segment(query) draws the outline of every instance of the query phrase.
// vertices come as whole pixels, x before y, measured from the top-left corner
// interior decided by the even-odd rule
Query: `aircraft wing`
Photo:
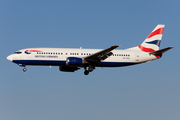
[[[113,46],[112,46],[108,48],[93,54],[88,56],[84,58],[84,60],[90,62],[94,62],[104,60],[113,54],[111,51],[118,47],[119,47],[119,45],[115,45]]]

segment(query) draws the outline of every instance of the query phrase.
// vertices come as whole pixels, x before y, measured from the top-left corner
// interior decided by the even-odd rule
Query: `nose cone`
[[[14,56],[10,55],[7,57],[7,61],[8,60],[12,62],[13,61],[13,57]]]

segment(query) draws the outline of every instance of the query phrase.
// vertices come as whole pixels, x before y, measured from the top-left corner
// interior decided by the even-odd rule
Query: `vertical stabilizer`
[[[158,50],[159,50],[159,48],[162,37],[165,25],[157,25],[155,28],[150,34],[144,41],[141,45],[137,46],[143,51],[146,52],[152,52]]]
[[[140,50],[144,52],[152,52],[158,50],[159,50],[160,45],[164,29],[165,25],[162,25],[160,24],[155,27],[155,28],[143,42],[141,45],[131,48],[127,49],[128,50]]]

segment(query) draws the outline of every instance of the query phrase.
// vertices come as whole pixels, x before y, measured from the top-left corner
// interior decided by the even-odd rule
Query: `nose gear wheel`
[[[23,68],[23,71],[26,72],[28,70],[25,68]]]

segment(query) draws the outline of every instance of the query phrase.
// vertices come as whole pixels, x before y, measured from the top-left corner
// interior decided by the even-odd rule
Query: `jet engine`
[[[59,70],[65,72],[73,72],[79,69],[81,69],[77,67],[73,67],[63,66],[59,66]]]
[[[68,57],[66,60],[66,65],[71,65],[80,66],[84,63],[83,62],[82,58],[72,57]]]

